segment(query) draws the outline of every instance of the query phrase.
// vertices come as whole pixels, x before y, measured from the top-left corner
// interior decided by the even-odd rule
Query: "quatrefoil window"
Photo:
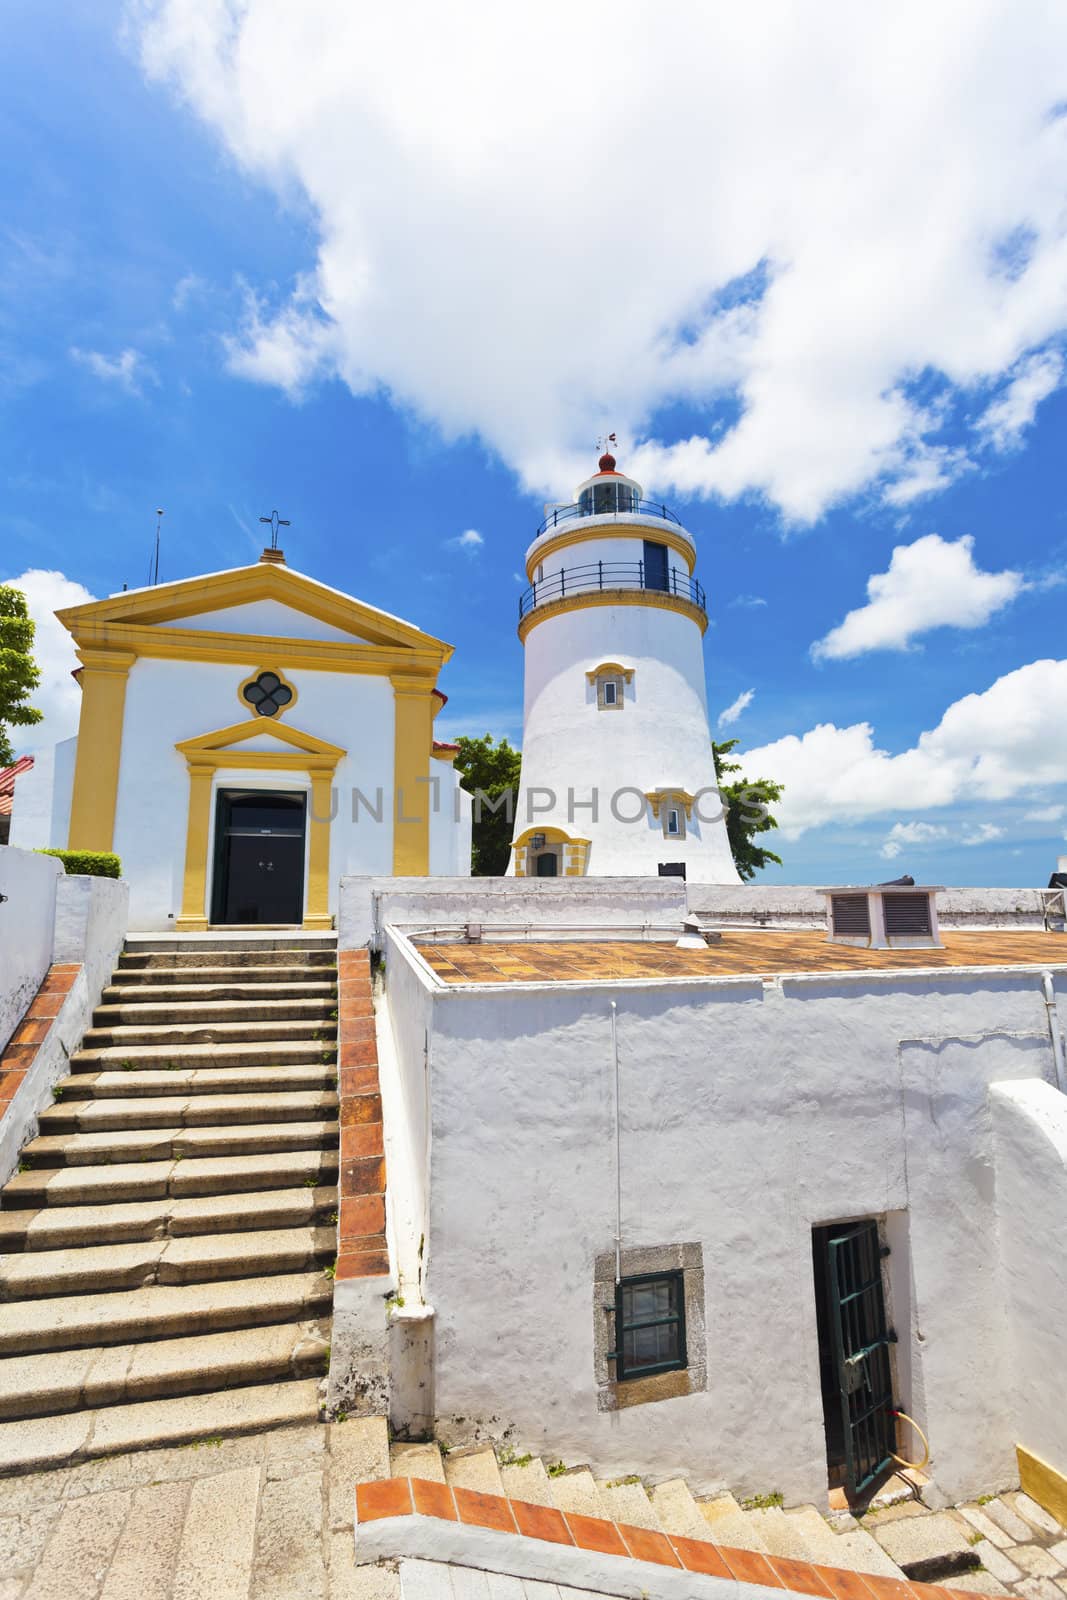
[[[256,715],[268,717],[276,716],[283,708],[291,703],[294,697],[292,689],[286,685],[276,673],[269,671],[264,671],[243,686],[241,691],[243,699],[254,708]]]

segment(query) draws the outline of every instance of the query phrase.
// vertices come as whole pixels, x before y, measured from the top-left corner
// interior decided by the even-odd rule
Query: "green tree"
[[[781,798],[783,786],[769,779],[749,779],[743,776],[740,763],[728,759],[739,740],[733,739],[720,743],[712,741],[717,780],[723,801],[728,808],[726,820],[728,837],[737,870],[743,881],[750,881],[757,871],[770,863],[783,864],[777,854],[755,843],[755,836],[778,828],[778,823],[767,808]],[[726,781],[731,773],[740,775]]]
[[[522,754],[503,739],[496,743],[490,734],[480,738],[462,737],[457,740],[460,750],[454,765],[462,775],[463,787],[475,796],[472,845],[472,874],[477,875],[503,875],[508,865],[514,810],[514,799],[518,790]]]
[[[12,726],[31,726],[41,721],[43,712],[24,703],[40,680],[40,672],[31,655],[35,632],[23,593],[11,586],[0,584],[0,766],[7,766],[13,763],[14,753],[8,732]]]

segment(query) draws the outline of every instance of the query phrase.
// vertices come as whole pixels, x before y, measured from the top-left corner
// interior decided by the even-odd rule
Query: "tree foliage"
[[[31,655],[34,638],[34,625],[29,616],[25,596],[12,586],[0,584],[0,767],[12,764],[15,755],[7,729],[16,726],[31,726],[41,721],[43,713],[24,702],[40,681],[40,672]]]
[[[454,765],[462,775],[463,787],[470,793],[487,797],[489,804],[475,798],[472,847],[472,874],[477,875],[504,875],[508,865],[515,805],[505,800],[509,791],[517,796],[522,755],[503,738],[497,743],[489,733],[480,738],[462,737],[457,740],[460,750]]]
[[[740,763],[728,759],[739,740],[731,739],[720,743],[712,741],[717,780],[724,805],[728,807],[726,821],[728,838],[737,870],[743,881],[750,881],[755,873],[769,863],[782,864],[780,857],[770,850],[755,844],[755,836],[777,828],[778,824],[768,807],[781,799],[783,786],[766,778],[750,779],[743,776]],[[733,773],[740,776],[729,778]]]

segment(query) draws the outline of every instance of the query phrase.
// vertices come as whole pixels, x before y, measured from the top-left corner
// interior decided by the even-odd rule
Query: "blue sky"
[[[598,433],[619,430],[621,460],[695,532],[711,621],[704,646],[712,717],[752,695],[721,734],[738,736],[748,770],[787,781],[781,881],[856,880],[903,871],[947,883],[1043,883],[1067,842],[1067,608],[1067,511],[1061,345],[1067,318],[1062,105],[1067,103],[1067,35],[1036,6],[985,7],[966,63],[952,48],[952,22],[893,8],[919,67],[902,92],[889,74],[874,114],[857,108],[864,55],[881,64],[885,37],[829,4],[846,44],[752,41],[741,13],[704,37],[700,6],[690,14],[693,65],[665,22],[646,38],[639,6],[620,6],[609,46],[548,5],[517,81],[506,23],[477,3],[478,45],[435,33],[430,7],[416,48],[396,23],[314,0],[294,19],[268,0],[237,9],[200,0],[136,8],[17,0],[7,13],[0,79],[0,398],[3,416],[0,576],[63,574],[29,584],[36,609],[145,582],[157,505],[164,507],[164,579],[254,560],[272,506],[293,521],[283,540],[292,565],[449,638],[447,731],[521,735],[521,650],[514,633],[522,556],[548,498],[561,498],[592,463]],[[566,123],[544,96],[554,61],[600,50],[606,87]],[[76,710],[60,639],[42,627],[49,729],[62,736]],[[746,80],[767,86],[768,104],[750,111]],[[808,89],[818,72],[831,87],[817,112]]]

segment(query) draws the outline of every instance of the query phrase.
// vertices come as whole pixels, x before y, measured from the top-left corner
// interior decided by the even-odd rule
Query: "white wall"
[[[460,785],[461,775],[450,763],[434,759],[430,764],[430,776],[437,781],[427,789],[431,797],[429,854],[430,875],[448,877],[469,875],[471,858],[472,814],[472,797]]]
[[[935,1482],[953,1500],[1012,1481],[1014,1437],[1011,1367],[998,1242],[989,1084],[1052,1074],[1040,984],[1034,974],[896,974],[852,978],[697,980],[606,985],[436,988],[430,1045],[432,1178],[426,1295],[436,1311],[436,1396],[441,1436],[454,1441],[514,1428],[513,1444],[591,1462],[598,1473],[686,1474],[697,1487],[783,1493],[790,1502],[814,1499],[827,1487],[810,1248],[812,1226],[845,1218],[893,1213],[892,1239],[911,1259],[892,1261],[893,1313],[898,1319],[898,1401],[931,1433]],[[707,1392],[615,1412],[598,1412],[593,1359],[593,1259],[611,1248],[615,1230],[610,997],[618,1001],[623,1115],[623,1236],[626,1247],[700,1242],[706,1275]],[[415,1073],[418,1042],[396,1033],[404,1073]]]
[[[1015,1386],[1014,1405],[1017,1443],[1067,1473],[1067,1410],[1061,1401],[1067,1302],[1067,1099],[1047,1083],[1031,1081],[996,1085],[991,1095],[1007,1313],[1010,1331],[1009,1363]]]
[[[819,887],[757,883],[733,886],[689,880],[687,887],[689,910],[710,920],[751,921],[764,917],[773,926],[824,928],[826,924],[825,897],[817,891]],[[1043,928],[1046,891],[1030,888],[948,887],[936,899],[939,924],[946,929],[971,927],[1010,926]]]
[[[34,753],[34,767],[16,779],[9,843],[20,848],[66,848],[68,841],[71,798],[77,739],[71,738]]]
[[[531,826],[553,826],[593,841],[587,867],[591,876],[657,872],[659,862],[684,860],[690,877],[727,884],[738,883],[718,802],[709,728],[700,630],[688,616],[653,606],[592,606],[545,619],[532,629],[525,640],[524,731],[520,807],[515,824],[516,836]],[[611,796],[625,787],[638,790],[617,803],[623,817],[637,815],[643,793],[674,784],[693,794],[709,789],[691,818],[685,840],[666,839],[650,808],[639,822],[619,821],[611,812]],[[634,679],[625,685],[623,710],[598,710],[596,690],[585,674],[606,660],[634,668]],[[531,798],[530,791],[545,787],[555,792],[556,804],[546,805],[544,795]],[[596,819],[586,804],[595,790],[600,797]],[[574,790],[575,807],[568,806],[568,789]]]
[[[10,846],[0,846],[0,893],[7,897],[0,905],[0,1051],[5,1047],[27,1008],[52,961],[57,885],[65,873],[59,860]]]
[[[0,1184],[5,1183],[16,1167],[21,1148],[37,1132],[40,1109],[52,1102],[54,1085],[69,1072],[69,1056],[79,1045],[99,1001],[102,987],[109,979],[124,941],[127,925],[128,887],[125,881],[64,874],[57,879],[55,901],[55,945],[49,957],[53,962],[79,962],[80,969],[60,1008],[0,1124]],[[8,909],[0,906],[0,917]]]
[[[424,927],[475,922],[524,928],[529,926],[639,929],[647,927],[680,927],[686,912],[685,885],[680,879],[616,878],[608,882],[577,879],[512,879],[501,877],[465,877],[429,880],[419,877],[349,878],[342,880],[338,921],[339,949],[381,948],[386,923]]]
[[[360,635],[328,625],[307,614],[276,600],[263,599],[235,606],[225,607],[180,619],[172,619],[161,625],[170,628],[235,632],[245,634],[353,643],[365,642]],[[262,661],[258,665],[269,668],[270,661]]]

